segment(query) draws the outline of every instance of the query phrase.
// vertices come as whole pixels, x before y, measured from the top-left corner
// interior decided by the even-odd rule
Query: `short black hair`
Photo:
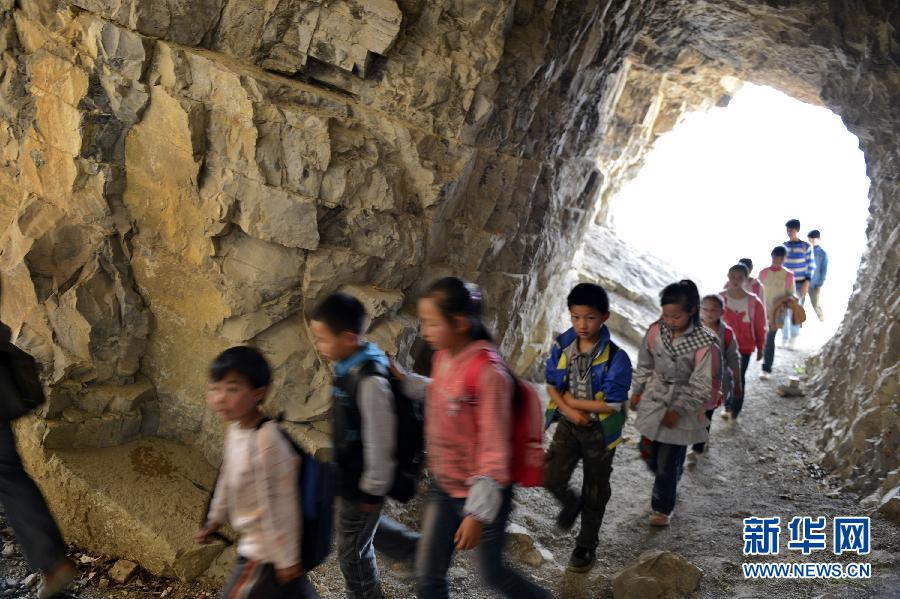
[[[351,295],[341,292],[337,292],[330,295],[317,306],[312,313],[311,319],[323,323],[336,335],[345,332],[350,332],[357,335],[362,335],[368,318],[366,310],[360,301]]]
[[[814,229],[807,234],[808,239],[809,238],[817,238],[817,239],[821,238],[820,230]]]
[[[693,313],[691,317],[691,321],[694,325],[698,325],[700,321],[699,309],[701,301],[698,288],[692,280],[684,279],[665,287],[660,294],[660,305],[663,306],[676,304],[681,306],[684,311]]]
[[[264,356],[254,348],[246,346],[237,346],[228,349],[218,355],[212,362],[209,368],[210,379],[215,382],[221,381],[231,372],[235,372],[245,377],[254,389],[266,387],[271,383],[272,375],[270,366]]]
[[[782,245],[777,245],[779,246],[774,247],[771,253],[771,257],[787,257],[787,252],[786,248]]]
[[[567,297],[567,304],[569,309],[576,305],[581,306],[587,306],[595,309],[604,314],[609,313],[609,300],[608,295],[604,288],[598,285],[590,283],[579,283],[570,292]]]
[[[792,220],[788,220],[785,224],[786,228],[791,229],[797,230],[799,231],[801,227],[801,222],[797,219],[790,219]]]
[[[742,272],[745,277],[749,277],[749,271],[746,265],[741,263],[739,263],[730,267],[728,273],[737,272]]]
[[[720,309],[724,310],[724,306],[725,307],[723,298],[717,294],[710,294],[702,297],[701,303],[707,301],[715,301],[719,305]]]
[[[753,271],[753,263],[751,259],[749,258],[741,258],[738,262],[739,264],[743,264],[747,267],[749,271]]]

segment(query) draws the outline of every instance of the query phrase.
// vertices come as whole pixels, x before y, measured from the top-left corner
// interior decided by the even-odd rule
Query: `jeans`
[[[651,506],[654,511],[667,515],[671,514],[674,510],[676,500],[677,486],[682,474],[686,453],[687,446],[669,444],[656,441],[650,443],[647,464],[649,468],[655,475],[651,499]]]
[[[25,471],[16,448],[14,435],[9,421],[0,421],[0,502],[4,507],[8,521],[25,557],[33,569],[46,573],[50,572],[60,565],[66,556],[66,550],[61,533],[38,487]]]
[[[819,298],[821,287],[809,287],[809,295],[811,302],[811,304],[818,317],[820,321],[824,321],[824,315],[822,310],[819,304]]]
[[[452,498],[435,485],[430,492],[423,517],[422,537],[419,544],[416,560],[416,596],[420,599],[445,599],[450,596],[446,577],[455,549],[454,536],[465,516],[463,509],[465,499]],[[480,542],[475,550],[479,573],[484,583],[498,593],[513,599],[550,599],[550,593],[504,563],[503,554],[506,524],[511,511],[512,487],[507,487],[503,492],[503,503],[495,521],[484,526]]]
[[[800,333],[801,325],[794,325],[792,317],[793,315],[791,310],[787,309],[785,312],[785,323],[782,332],[782,336],[785,341],[798,336]],[[805,280],[802,281],[795,281],[795,288],[797,295],[800,299],[801,305],[805,305],[805,296],[800,294]]]
[[[239,555],[233,571],[220,596],[221,599],[231,599],[236,596],[245,599],[320,599],[320,596],[306,576],[301,576],[285,584],[278,582],[273,564],[250,560]]]
[[[555,431],[552,443],[546,455],[544,485],[568,511],[581,503],[581,528],[576,540],[577,546],[595,550],[598,544],[600,528],[611,493],[610,480],[615,449],[607,449],[602,431],[599,426],[579,427],[561,417]],[[580,493],[569,487],[569,481],[579,460],[583,461],[583,481]]]
[[[413,562],[419,535],[411,531],[398,522],[383,514],[383,502],[370,512],[361,511],[358,501],[343,499],[339,499],[337,556],[347,589],[347,597],[353,599],[378,599],[382,597],[379,575],[375,557],[375,549],[393,559],[400,561]]]
[[[762,367],[762,370],[767,373],[771,373],[774,361],[775,351],[775,344],[778,331],[776,328],[767,332],[766,342],[764,350],[764,359]]]
[[[741,354],[740,358],[741,366],[741,393],[733,392],[730,405],[726,406],[726,410],[730,412],[735,419],[739,415],[742,410],[746,392],[746,373],[753,354]]]
[[[712,420],[715,410],[716,409],[706,410],[705,414],[707,419],[707,432],[709,433],[711,429]],[[704,442],[693,444],[692,449],[697,453],[703,453],[706,447],[706,443]]]

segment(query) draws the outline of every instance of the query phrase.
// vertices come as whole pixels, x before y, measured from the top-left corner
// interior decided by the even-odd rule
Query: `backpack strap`
[[[488,349],[484,349],[477,354],[472,360],[466,370],[465,375],[465,387],[468,397],[473,398],[478,398],[478,379],[483,368],[490,363],[495,363],[502,362],[494,351]]]

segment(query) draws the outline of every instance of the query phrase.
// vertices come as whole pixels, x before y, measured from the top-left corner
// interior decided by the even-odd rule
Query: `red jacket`
[[[743,355],[750,355],[756,350],[760,351],[764,348],[768,327],[765,307],[755,294],[747,293],[747,314],[736,312],[729,303],[733,301],[726,292],[721,292],[725,305],[725,309],[723,317],[727,325],[732,328],[737,339],[739,352]]]

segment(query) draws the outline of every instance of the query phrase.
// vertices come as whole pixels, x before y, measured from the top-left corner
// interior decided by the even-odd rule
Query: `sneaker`
[[[796,343],[797,337],[792,337],[787,341],[786,348],[789,349],[794,349]]]
[[[688,467],[696,466],[699,456],[703,455],[693,450],[688,453],[686,462]]]
[[[761,371],[759,377],[762,380],[769,380],[771,376],[771,374],[770,373],[765,371]]]
[[[723,411],[721,415],[721,418],[725,420],[729,420],[731,417],[731,416],[730,412],[726,411]]]
[[[77,570],[72,562],[66,559],[51,572],[44,574],[43,583],[39,590],[37,595],[39,599],[50,599],[57,596],[64,591],[69,584],[74,580],[77,574]]]
[[[662,513],[653,511],[650,516],[649,521],[650,526],[659,527],[667,527],[670,523],[671,515],[662,514]]]
[[[577,546],[576,547],[571,554],[567,568],[570,571],[578,573],[583,573],[589,571],[593,565],[596,559],[595,550]]]
[[[569,531],[573,526],[580,513],[582,507],[581,500],[574,506],[566,506],[561,509],[556,519],[556,527],[562,531]]]

